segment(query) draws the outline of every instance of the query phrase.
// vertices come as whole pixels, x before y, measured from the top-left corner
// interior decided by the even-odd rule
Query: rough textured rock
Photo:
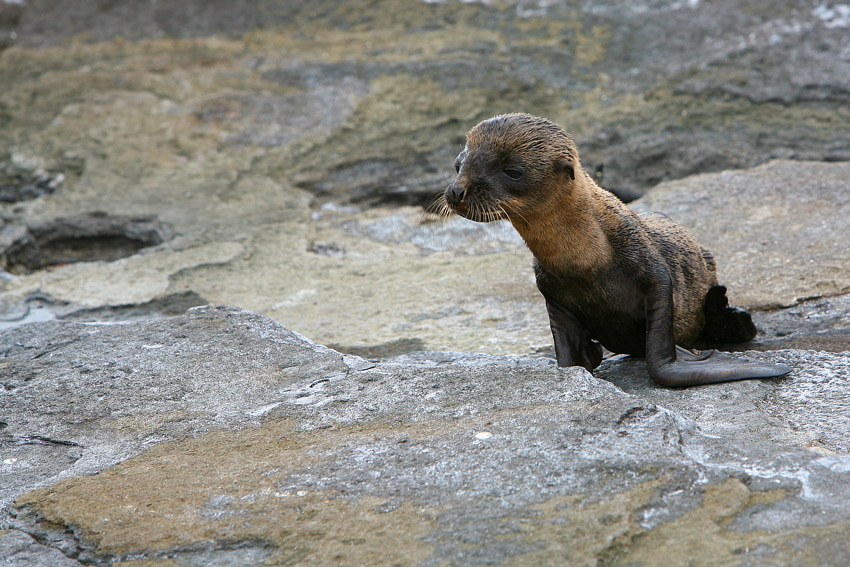
[[[59,550],[39,544],[30,536],[17,530],[11,531],[0,531],[0,555],[7,567],[30,567],[34,566],[69,567],[80,567],[82,564],[66,556]]]
[[[81,0],[71,10],[59,2],[0,2],[0,263],[0,301],[0,464],[0,557],[11,565],[162,567],[253,565],[794,565],[843,566],[850,563],[848,416],[847,163],[850,131],[847,6],[828,2],[468,2],[372,1],[148,2]],[[529,253],[509,225],[437,219],[422,209],[447,182],[465,130],[482,118],[516,109],[546,115],[571,129],[587,167],[608,188],[630,198],[667,179],[635,206],[661,209],[690,228],[714,251],[733,300],[752,307],[761,333],[750,356],[789,363],[796,371],[786,379],[670,391],[652,386],[641,361],[611,357],[596,374],[554,368],[544,305],[534,286]],[[233,308],[187,308],[208,303],[233,304],[260,314]],[[759,165],[749,170],[689,175]]]
[[[151,217],[112,217],[104,213],[95,212],[72,218],[58,218],[44,225],[15,230],[16,237],[8,243],[4,242],[2,254],[6,264],[5,268],[10,271],[28,273],[32,271],[61,264],[90,261],[112,261],[132,255],[144,248],[162,243],[171,236],[169,227],[163,225]],[[19,227],[6,227],[13,230]]]
[[[755,348],[759,350],[774,350],[784,348],[823,350],[838,352],[850,350],[850,294],[829,298],[821,298],[803,302],[789,309],[755,313],[755,319],[761,333],[754,342],[744,348]]]
[[[254,35],[250,63],[269,81],[296,88],[286,96],[227,93],[209,100],[212,106],[201,114],[214,120],[228,119],[244,104],[281,119],[280,110],[294,104],[301,112],[284,112],[287,127],[336,130],[329,146],[311,145],[310,152],[324,161],[344,147],[327,174],[311,168],[303,185],[352,197],[350,179],[362,175],[385,180],[380,187],[391,195],[441,184],[444,153],[457,125],[500,109],[519,107],[565,120],[587,148],[585,157],[616,189],[635,193],[661,180],[702,171],[754,165],[770,157],[849,159],[846,131],[850,68],[845,35],[850,23],[842,4],[822,3],[804,6],[792,1],[710,2],[587,2],[569,3],[510,1],[481,3],[392,1],[377,10],[368,2],[237,2],[183,2],[178,6],[116,2],[106,6],[93,0],[78,2],[72,15],[47,1],[31,1],[8,22],[14,26],[19,46],[56,45],[81,34],[90,40],[208,37],[219,33],[234,37],[262,28],[295,35],[286,44],[287,59],[263,53],[264,38]],[[262,122],[235,137],[275,146],[292,139],[288,128]],[[366,96],[364,100],[342,112],[359,114],[357,129],[316,118],[326,109]],[[385,122],[364,132],[360,120],[381,111]],[[334,102],[338,105],[312,105],[297,90]],[[402,139],[413,132],[418,139]]]
[[[533,353],[550,345],[544,307],[533,286],[528,254],[510,229],[435,222],[417,207],[396,207],[398,203],[426,204],[447,181],[466,128],[497,112],[521,110],[542,114],[566,125],[576,137],[586,166],[610,189],[637,194],[660,180],[728,167],[753,165],[772,158],[847,160],[848,137],[846,18],[832,3],[802,6],[795,2],[705,2],[581,3],[515,2],[476,3],[393,0],[377,8],[369,2],[287,2],[179,4],[80,1],[71,12],[51,2],[34,1],[2,5],[0,32],[12,34],[0,57],[0,184],[15,202],[0,202],[0,254],[43,228],[102,212],[112,219],[149,218],[170,231],[135,254],[115,261],[115,246],[92,246],[74,261],[16,276],[0,273],[0,326],[75,313],[77,319],[147,312],[154,317],[173,296],[237,305],[265,314],[314,339],[352,352],[394,354],[422,348],[512,354]],[[843,273],[808,275],[845,258],[823,259],[810,268],[765,266],[789,288],[781,296],[752,298],[743,295],[765,287],[745,273],[751,257],[723,256],[720,268],[735,298],[762,307],[837,292]],[[766,192],[734,199],[736,211],[693,203],[693,215],[764,214],[764,196],[788,187],[779,165],[751,172]],[[834,175],[831,164],[806,166],[813,177]],[[816,236],[821,239],[842,238],[841,224]],[[811,216],[835,214],[825,198]],[[772,249],[777,258],[786,257],[789,240]],[[118,239],[126,252],[141,245]]]
[[[208,236],[195,234],[193,246],[181,249],[189,238],[185,233],[140,254],[112,262],[76,263],[9,279],[0,298],[6,305],[0,326],[54,315],[93,321],[159,315],[172,298],[195,298],[184,306],[223,301],[254,309],[342,351],[384,356],[424,349],[523,354],[552,347],[544,307],[533,281],[530,255],[512,228],[504,224],[480,225],[459,219],[439,223],[415,207],[363,209],[326,205],[311,213],[306,200],[298,198],[280,210],[281,219],[266,226],[251,226],[250,221],[221,228],[225,241],[202,244]],[[779,161],[752,170],[705,175],[666,185],[635,206],[660,210],[690,228],[717,257],[721,278],[735,303],[758,309],[755,320],[763,333],[751,348],[820,348],[839,352],[848,349],[850,330],[846,298],[850,254],[846,242],[846,164]],[[785,180],[789,174],[799,176],[808,192],[793,192]],[[214,217],[203,212],[192,214],[191,223]],[[787,310],[774,308],[819,295]],[[168,215],[177,226],[173,208]]]
[[[627,360],[607,361],[600,373],[626,390],[577,369],[560,370],[548,359],[421,352],[375,364],[320,347],[262,317],[236,309],[203,307],[171,320],[100,326],[50,322],[22,326],[2,333],[3,511],[0,545],[25,559],[60,550],[66,558],[88,564],[329,565],[344,561],[371,564],[637,565],[680,564],[699,557],[705,565],[844,565],[848,559],[850,463],[846,401],[848,355],[787,351],[750,355],[795,365],[792,377],[778,381],[746,382],[674,391],[652,387],[642,364]]]
[[[850,163],[825,164],[782,160],[744,171],[728,171],[714,175],[693,176],[675,183],[659,185],[635,206],[640,210],[659,210],[688,227],[701,243],[713,253],[718,262],[718,276],[721,282],[734,282],[731,291],[733,299],[744,306],[763,309],[789,306],[805,299],[834,296],[850,292],[850,240],[841,236],[850,233],[850,205],[847,200],[850,188]]]

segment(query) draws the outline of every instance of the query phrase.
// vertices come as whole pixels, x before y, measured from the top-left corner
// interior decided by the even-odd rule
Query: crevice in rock
[[[651,417],[659,413],[659,409],[654,406],[647,406],[639,405],[631,408],[622,414],[615,423],[619,426],[622,425],[628,425]]]
[[[845,352],[850,344],[850,323],[847,316],[847,311],[850,306],[850,294],[824,295],[802,299],[795,305],[771,309],[752,309],[753,320],[758,330],[758,334],[753,341],[747,343],[715,345],[710,345],[722,350],[737,351],[755,350],[764,351],[787,349],[820,350],[830,352]]]
[[[53,193],[61,188],[78,180],[85,168],[85,159],[68,151],[63,157],[46,161],[39,157],[13,153],[0,155],[0,203],[16,203],[35,199]],[[7,105],[0,103],[0,128],[12,119]],[[2,20],[2,2],[0,2],[0,20]]]
[[[202,565],[252,565],[259,564],[273,555],[275,550],[275,546],[261,539],[251,539],[239,541],[221,540],[206,541],[190,545],[178,546],[165,551],[141,549],[135,552],[119,554],[104,552],[98,552],[95,544],[84,537],[76,526],[68,524],[60,524],[46,519],[33,507],[26,505],[16,509],[13,515],[11,528],[32,537],[35,541],[44,546],[58,551],[71,560],[95,567],[108,567],[118,561],[148,560],[185,558],[188,563]]]
[[[613,567],[619,564],[619,560],[623,557],[632,546],[634,542],[643,535],[643,530],[639,528],[637,523],[632,516],[629,523],[631,529],[625,533],[617,535],[610,540],[607,546],[600,550],[596,555],[597,562],[596,563],[597,567]]]
[[[80,445],[72,441],[53,439],[45,436],[37,435],[24,435],[22,436],[12,436],[11,439],[15,444],[33,444],[56,445],[76,447],[80,447]]]
[[[42,174],[30,176],[16,175],[11,177],[7,175],[0,175],[0,202],[7,203],[15,203],[21,201],[31,200],[52,193],[64,183],[64,176],[61,174],[56,175]]]
[[[421,155],[415,158],[412,164],[403,164],[394,159],[366,159],[340,164],[323,173],[306,177],[296,183],[297,187],[311,193],[321,200],[337,197],[341,197],[340,202],[368,207],[393,206],[420,206],[426,209],[451,181],[449,165],[442,171],[432,166],[428,157]],[[445,157],[444,162],[450,165],[453,158]]]
[[[178,316],[184,314],[188,309],[209,304],[209,301],[191,290],[162,295],[144,303],[121,305],[107,305],[90,308],[81,308],[77,305],[54,299],[39,294],[31,295],[19,303],[7,304],[0,303],[0,330],[14,327],[27,323],[39,321],[60,320],[93,323],[138,321]],[[40,358],[68,343],[63,343],[39,353],[32,358]]]
[[[43,545],[26,532],[19,530],[10,530],[0,533],[0,554],[5,553],[4,558],[7,566],[25,567],[32,565],[56,567],[81,567],[81,563],[52,547]]]
[[[181,315],[191,308],[209,304],[207,300],[192,290],[165,295],[144,303],[118,306],[107,306],[75,310],[64,314],[57,314],[57,319],[83,322],[121,322],[154,319]]]
[[[28,506],[14,509],[11,525],[12,528],[28,535],[41,545],[58,551],[69,559],[88,564],[101,565],[109,565],[112,561],[102,562],[85,561],[81,556],[82,539],[73,527],[59,524],[45,519],[35,510]]]
[[[385,343],[365,346],[348,346],[334,343],[327,345],[331,348],[340,352],[357,356],[370,360],[375,360],[393,357],[413,352],[423,351],[426,350],[424,342],[418,338],[407,338],[403,339],[399,339]]]
[[[157,245],[171,238],[172,234],[170,227],[151,216],[133,217],[94,212],[71,217],[55,219],[45,223],[28,227],[7,227],[0,242],[0,265],[9,272],[23,274],[51,266],[78,262],[111,261],[130,256],[145,248]]]
[[[78,342],[83,339],[80,336],[71,340],[62,342],[56,343],[50,346],[51,347],[44,350],[33,356],[33,360],[38,359],[62,348],[68,345],[73,343]]]

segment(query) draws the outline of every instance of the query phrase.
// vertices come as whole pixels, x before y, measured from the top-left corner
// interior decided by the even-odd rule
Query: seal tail
[[[755,336],[757,331],[750,314],[744,310],[730,305],[726,293],[726,287],[721,285],[711,286],[707,293],[704,305],[705,324],[701,335],[701,339],[710,343],[741,343],[751,341]]]

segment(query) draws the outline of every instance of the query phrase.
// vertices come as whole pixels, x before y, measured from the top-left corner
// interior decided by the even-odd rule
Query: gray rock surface
[[[545,310],[533,284],[529,255],[511,228],[440,221],[407,204],[426,204],[447,182],[464,132],[478,120],[499,112],[523,110],[548,116],[571,129],[586,165],[607,188],[636,195],[661,180],[763,162],[772,158],[848,160],[850,116],[842,93],[847,93],[847,19],[838,5],[788,2],[703,2],[583,3],[513,2],[479,3],[391,0],[379,10],[367,2],[275,2],[166,5],[82,0],[70,11],[55,3],[33,0],[3,5],[0,28],[15,36],[0,54],[0,192],[15,202],[0,202],[0,267],[17,275],[0,272],[0,327],[53,317],[98,321],[172,314],[180,307],[210,303],[237,305],[271,317],[298,332],[344,351],[388,355],[423,349],[529,355],[550,347]],[[846,293],[846,258],[842,164],[809,163],[799,172],[781,161],[746,173],[687,181],[674,202],[656,204],[696,230],[708,215],[717,222],[704,234],[736,302],[763,310],[805,299]],[[841,349],[847,327],[840,310],[833,315],[838,330],[791,339],[786,323],[759,322],[772,346]],[[824,196],[805,202],[803,230],[782,203],[788,191],[787,174],[799,173]],[[698,204],[688,194],[694,184],[715,185],[717,196]],[[810,259],[783,237],[790,232],[818,248]],[[786,320],[823,329],[821,321],[788,315]],[[62,228],[64,237],[39,244]],[[772,238],[759,240],[756,227]]]
[[[758,312],[755,317],[761,334],[745,348],[755,348],[759,350],[772,350],[784,348],[793,348],[841,352],[850,348],[850,294],[829,298],[822,298],[803,302],[791,308],[766,312]]]
[[[31,567],[36,565],[40,566],[63,567],[81,567],[81,563],[69,558],[57,549],[42,545],[35,541],[32,537],[21,531],[14,530],[10,531],[0,531],[0,556],[4,561],[4,565],[8,567]]]
[[[728,171],[714,175],[693,176],[675,183],[659,185],[634,206],[639,210],[661,210],[686,227],[717,257],[719,281],[734,281],[731,292],[738,303],[746,307],[762,309],[791,306],[805,299],[836,296],[850,292],[850,240],[839,235],[850,234],[850,204],[847,200],[850,190],[850,162],[827,164],[781,160],[743,171]]]
[[[795,366],[790,378],[675,390],[652,387],[642,363],[630,360],[607,361],[596,379],[581,369],[558,370],[550,359],[422,352],[374,363],[321,347],[263,317],[233,308],[201,307],[175,319],[113,325],[43,322],[18,327],[0,334],[2,358],[3,529],[0,544],[21,565],[36,565],[54,549],[84,564],[180,565],[285,564],[333,565],[342,560],[354,563],[556,565],[682,564],[697,556],[707,565],[843,565],[848,559],[850,468],[847,392],[850,355],[789,351],[750,355]]]
[[[293,1],[160,3],[0,1],[0,557],[8,565],[154,567],[273,565],[605,565],[844,566],[850,563],[848,542],[850,307],[847,207],[850,149],[850,11],[835,2],[549,2]],[[750,308],[761,332],[747,356],[789,364],[796,370],[787,378],[670,391],[651,384],[642,361],[612,357],[595,373],[555,369],[544,304],[534,286],[529,253],[511,226],[435,218],[422,209],[448,181],[465,131],[483,117],[519,110],[545,115],[571,130],[586,166],[605,186],[630,199],[663,181],[633,206],[661,210],[692,230],[715,255],[733,301]]]

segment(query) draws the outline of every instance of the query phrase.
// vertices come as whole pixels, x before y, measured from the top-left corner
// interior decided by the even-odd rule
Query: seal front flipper
[[[759,379],[781,377],[791,372],[791,368],[783,364],[771,364],[731,355],[714,350],[702,351],[692,351],[676,346],[676,360],[650,368],[650,373],[653,380],[664,385],[680,387],[749,379]]]
[[[602,361],[602,349],[599,344],[591,339],[587,331],[569,310],[557,303],[546,298],[546,304],[550,322],[550,326],[553,336],[557,362],[559,367],[581,366],[592,372]]]

